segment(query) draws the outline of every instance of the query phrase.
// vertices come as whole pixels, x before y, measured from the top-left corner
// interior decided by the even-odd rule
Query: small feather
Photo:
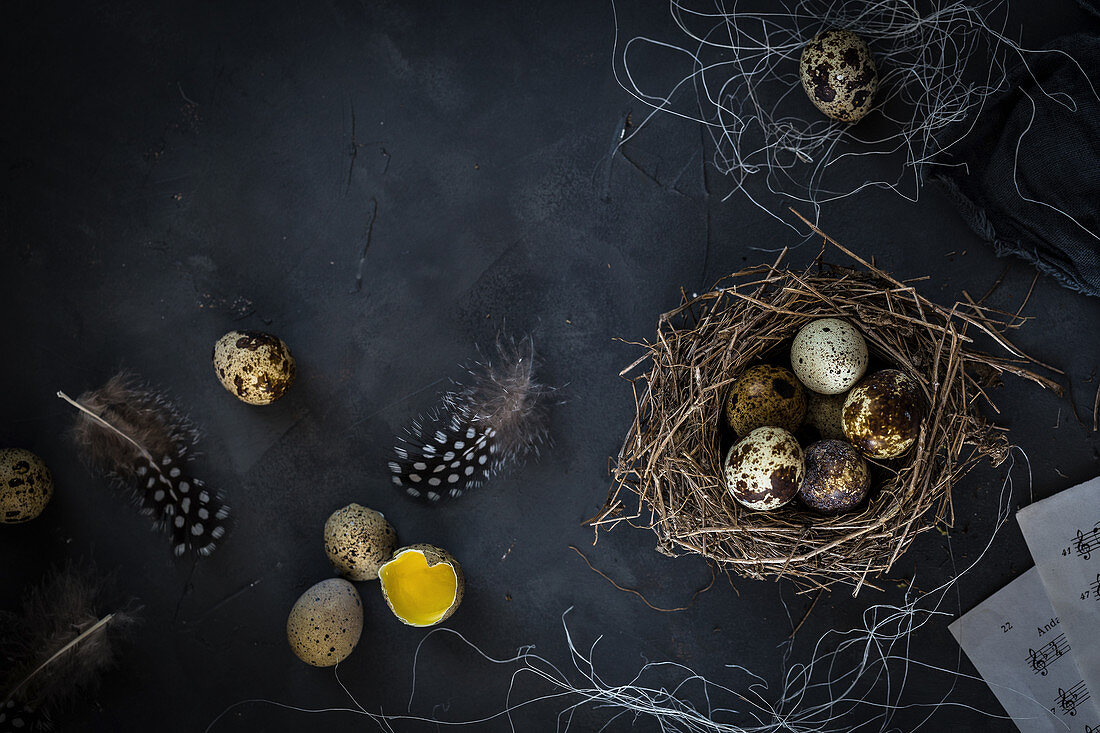
[[[80,410],[73,431],[74,440],[90,464],[131,495],[142,511],[153,518],[154,527],[168,532],[174,554],[178,557],[190,552],[203,556],[210,554],[224,535],[229,511],[218,493],[208,489],[203,482],[190,474],[189,464],[194,458],[193,448],[198,439],[197,429],[164,396],[140,384],[133,375],[121,372],[99,389],[86,392],[75,401],[60,391],[57,395]]]
[[[21,614],[0,613],[0,658],[11,663],[0,678],[0,731],[42,729],[47,727],[50,719],[79,696],[95,688],[101,675],[116,664],[120,639],[135,621],[138,610],[132,602],[125,608],[108,605],[111,582],[98,576],[92,566],[70,564],[60,571],[54,572],[24,596]]]
[[[436,502],[448,497],[457,497],[480,486],[503,470],[519,463],[546,441],[549,397],[553,389],[538,382],[533,376],[537,365],[530,337],[518,343],[501,337],[497,344],[496,360],[477,363],[467,369],[471,378],[468,385],[460,385],[443,395],[438,408],[417,418],[399,437],[388,465],[394,484],[411,497]]]

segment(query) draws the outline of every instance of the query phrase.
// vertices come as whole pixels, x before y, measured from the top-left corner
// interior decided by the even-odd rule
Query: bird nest
[[[757,579],[788,577],[803,591],[845,582],[857,590],[891,567],[918,534],[941,522],[952,525],[952,486],[983,457],[998,466],[1009,454],[1006,433],[980,416],[979,402],[993,405],[987,392],[1007,372],[1062,393],[1059,384],[1030,370],[1036,363],[1012,345],[1005,334],[1027,320],[1018,315],[991,309],[969,298],[946,309],[919,294],[911,282],[898,280],[826,237],[853,265],[829,265],[822,261],[825,251],[803,272],[786,269],[784,252],[774,264],[746,269],[721,280],[711,292],[684,299],[680,307],[659,317],[656,340],[640,344],[647,352],[620,374],[633,382],[637,414],[613,467],[614,482],[604,509],[592,521],[598,532],[624,521],[651,529],[658,537],[658,551],[670,555],[698,553],[736,575]],[[724,486],[722,463],[731,438],[724,434],[721,417],[730,387],[746,368],[760,362],[788,360],[790,343],[801,326],[822,316],[846,318],[863,332],[874,366],[899,369],[916,380],[928,407],[915,447],[899,459],[871,462],[873,482],[870,499],[851,513],[824,517],[794,504],[769,513],[749,510],[730,498]],[[994,356],[975,349],[976,339],[1005,355]],[[652,364],[647,374],[631,376],[647,359]]]

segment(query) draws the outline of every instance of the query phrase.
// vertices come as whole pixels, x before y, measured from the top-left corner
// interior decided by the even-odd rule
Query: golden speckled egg
[[[295,362],[286,344],[276,336],[258,331],[230,331],[216,342],[213,352],[213,364],[215,372],[225,388],[244,402],[255,405],[266,405],[282,397],[294,382],[296,371]]]
[[[877,69],[869,48],[862,38],[849,30],[831,29],[819,34],[803,48],[800,61],[800,75],[803,88],[816,107],[828,117],[845,122],[856,122],[870,111],[878,83]]]
[[[416,544],[401,548],[379,570],[378,575],[384,599],[396,617],[405,624],[418,627],[432,626],[448,619],[456,610],[464,597],[465,579],[461,566],[449,552],[429,544]]]
[[[870,487],[870,473],[866,462],[852,445],[840,440],[823,440],[812,444],[805,450],[805,474],[798,491],[799,498],[810,508],[825,514],[838,514],[854,508],[866,498]]]
[[[796,375],[809,390],[823,394],[838,394],[849,390],[865,373],[869,357],[866,342],[860,331],[845,320],[826,318],[809,322],[800,329],[793,341],[791,348],[791,363]]]
[[[380,567],[391,558],[397,545],[397,536],[393,527],[380,512],[353,503],[331,514],[324,527],[324,544],[329,560],[340,574],[353,581],[375,580]]]
[[[37,517],[45,508],[53,495],[53,483],[51,473],[41,459],[30,451],[14,448],[0,449],[0,523],[15,524],[29,521]]]
[[[841,416],[844,403],[847,397],[847,393],[831,395],[825,395],[810,391],[808,394],[806,422],[814,428],[823,439],[831,439],[844,440],[846,437],[843,430]]]
[[[805,390],[793,373],[784,368],[770,365],[758,365],[745,371],[731,389],[726,405],[726,421],[738,436],[746,436],[757,428],[766,426],[779,427],[793,432],[802,425],[806,411],[806,397]]]
[[[300,596],[292,608],[287,621],[287,638],[292,649],[301,660],[313,666],[326,667],[334,665],[348,657],[358,643],[363,627],[363,611],[361,599],[355,587],[348,581],[336,577],[317,583]]]
[[[875,459],[887,459],[899,457],[909,449],[918,438],[924,414],[924,403],[919,387],[914,380],[898,370],[887,369],[872,373],[849,392],[842,411],[842,423],[846,437],[862,454]]]
[[[789,431],[775,427],[762,427],[753,431],[730,449],[723,464],[727,489],[733,498],[748,508],[758,510],[774,510],[790,502],[796,495],[804,474],[804,459],[803,452],[797,440]]]

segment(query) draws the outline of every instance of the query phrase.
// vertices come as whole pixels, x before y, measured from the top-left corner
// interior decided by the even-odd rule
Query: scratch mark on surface
[[[362,240],[363,244],[361,250],[361,254],[358,265],[355,286],[351,293],[360,293],[362,286],[363,272],[366,258],[371,242],[374,222],[375,222],[378,206],[376,198],[371,197],[371,207],[367,222],[366,229]]]

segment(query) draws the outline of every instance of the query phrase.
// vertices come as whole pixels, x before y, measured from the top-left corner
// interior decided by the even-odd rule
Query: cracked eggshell
[[[294,653],[303,661],[313,666],[324,667],[332,666],[348,657],[356,646],[363,628],[363,608],[359,594],[350,582],[336,577],[317,583],[300,596],[290,611],[287,623],[287,638]]]
[[[791,351],[791,361],[794,372],[808,389],[823,394],[838,394],[846,391],[862,378],[868,365],[869,355],[865,339],[853,325],[841,319],[827,318],[812,321],[803,326],[793,340]]]
[[[36,518],[45,508],[53,495],[53,483],[50,471],[38,456],[24,449],[10,448],[0,450],[0,524],[16,524],[26,522]]]
[[[824,440],[811,444],[805,451],[805,474],[798,491],[799,498],[809,507],[824,514],[838,514],[850,510],[859,504],[867,497],[870,487],[870,472],[865,461],[851,444],[840,440]]]
[[[842,410],[842,423],[846,437],[865,456],[877,459],[888,459],[900,457],[915,443],[919,435],[924,414],[924,403],[920,389],[916,382],[901,371],[889,369],[872,373],[850,391]]]
[[[214,346],[212,359],[215,372],[224,387],[244,402],[255,405],[266,405],[282,397],[293,384],[296,374],[296,365],[287,345],[275,335],[257,331],[230,331],[218,340]]]
[[[805,416],[807,402],[804,388],[792,372],[782,367],[767,365],[758,365],[748,369],[737,380],[728,396],[725,411],[727,422],[737,435],[746,436],[757,428],[766,426],[779,427],[789,431],[796,431],[802,424]]]
[[[800,61],[800,76],[803,88],[815,106],[828,117],[845,122],[856,122],[870,111],[878,83],[877,69],[870,50],[864,40],[850,30],[830,29],[819,34],[804,47]]]
[[[774,427],[762,427],[753,431],[730,449],[724,462],[724,470],[727,489],[732,497],[748,508],[758,510],[775,510],[790,502],[796,495],[804,476],[804,459],[803,452],[797,440],[789,431]]]
[[[340,574],[353,581],[377,580],[379,568],[392,557],[397,544],[397,536],[393,527],[380,512],[353,503],[331,514],[324,527],[324,546],[329,560]]]
[[[419,543],[397,549],[390,560],[379,569],[378,574],[383,597],[393,614],[405,625],[420,627],[432,626],[450,618],[464,599],[465,579],[461,565],[449,552],[434,545]]]

